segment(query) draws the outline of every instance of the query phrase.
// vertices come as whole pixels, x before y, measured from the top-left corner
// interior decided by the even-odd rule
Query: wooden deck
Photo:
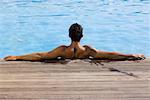
[[[107,63],[103,62],[99,65],[90,63],[85,61],[78,60],[74,60],[65,64],[52,63],[30,62],[10,62],[0,61],[0,100],[150,100],[150,59],[145,60],[140,62],[127,61],[111,62]]]

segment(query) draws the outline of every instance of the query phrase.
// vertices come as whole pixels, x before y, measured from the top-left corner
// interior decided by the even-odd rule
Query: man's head
[[[72,41],[79,42],[80,42],[80,41],[83,36],[83,32],[82,34],[83,30],[82,26],[77,23],[75,23],[71,25],[69,29],[69,37],[70,37]]]

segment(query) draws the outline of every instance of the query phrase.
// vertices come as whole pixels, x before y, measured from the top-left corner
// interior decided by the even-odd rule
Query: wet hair
[[[79,42],[80,42],[80,41],[83,36],[83,30],[82,26],[77,23],[75,23],[71,25],[69,29],[69,37],[70,37],[72,41]]]

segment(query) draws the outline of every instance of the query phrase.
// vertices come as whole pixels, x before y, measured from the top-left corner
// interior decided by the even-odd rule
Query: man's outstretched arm
[[[97,59],[112,60],[140,60],[145,59],[144,55],[138,54],[123,54],[116,52],[109,52],[97,50],[93,48],[89,47],[91,46],[86,46],[88,49],[88,51],[91,57],[95,58],[93,59]]]
[[[9,61],[21,60],[28,61],[40,61],[45,60],[54,59],[60,56],[60,57],[64,56],[63,52],[64,53],[65,46],[61,46],[49,52],[35,53],[25,55],[17,56],[9,56],[4,58],[4,60]]]

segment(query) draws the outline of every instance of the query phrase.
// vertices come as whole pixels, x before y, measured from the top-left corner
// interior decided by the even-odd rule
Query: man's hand
[[[129,60],[144,60],[146,57],[142,54],[133,54],[130,58],[129,56]]]
[[[13,61],[17,60],[17,57],[15,56],[8,56],[4,58],[4,60],[9,61]]]

